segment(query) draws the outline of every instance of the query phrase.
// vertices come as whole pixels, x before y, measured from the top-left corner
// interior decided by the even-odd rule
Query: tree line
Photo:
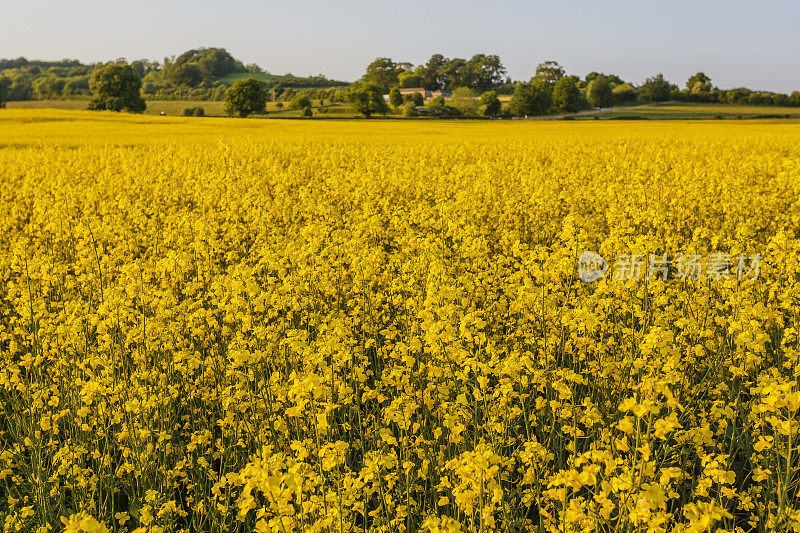
[[[266,85],[283,89],[339,87],[349,85],[345,82],[328,79],[322,75],[303,77],[291,75],[273,76],[255,64],[244,65],[223,48],[199,48],[186,51],[176,57],[165,57],[162,62],[143,59],[130,62],[120,59],[104,63],[84,64],[76,60],[47,61],[29,60],[25,58],[9,59],[0,59],[0,84],[7,100],[31,100],[90,99],[93,95],[90,85],[92,73],[110,64],[125,64],[130,66],[142,82],[140,90],[145,99],[162,100],[222,100],[230,84],[226,77],[233,75],[246,76],[251,75],[261,78]]]
[[[141,111],[146,108],[145,99],[225,100],[229,115],[240,116],[264,113],[269,100],[298,108],[305,117],[312,114],[311,100],[319,101],[318,113],[328,110],[322,103],[348,103],[354,111],[366,117],[388,114],[392,108],[406,116],[467,117],[528,116],[573,113],[594,108],[603,108],[639,102],[677,101],[769,106],[800,106],[800,90],[787,94],[739,88],[725,90],[714,86],[710,77],[701,71],[690,77],[681,89],[658,73],[637,86],[615,74],[592,72],[583,77],[568,74],[556,61],[545,61],[536,66],[534,75],[527,81],[512,81],[499,56],[479,53],[466,60],[434,53],[427,62],[417,65],[381,56],[368,64],[362,77],[352,84],[331,80],[321,75],[311,77],[273,76],[254,64],[246,65],[233,57],[223,48],[197,48],[158,62],[141,59],[130,63],[118,60],[103,64],[85,65],[76,60],[48,61],[30,61],[24,58],[0,60],[0,105],[7,100],[46,99],[91,99],[90,108]],[[422,91],[448,91],[448,97],[423,98]]]
[[[652,75],[639,85],[625,81],[619,75],[594,72],[582,77],[567,74],[562,66],[554,61],[546,61],[538,65],[533,76],[527,81],[512,82],[498,55],[475,54],[470,60],[447,58],[440,54],[434,54],[427,62],[416,67],[407,62],[394,62],[391,58],[381,57],[371,62],[359,82],[360,90],[388,92],[388,100],[394,107],[406,106],[405,114],[421,113],[432,114],[426,109],[420,109],[422,102],[413,95],[402,96],[400,88],[418,88],[431,91],[445,89],[453,92],[452,105],[445,105],[444,112],[454,116],[459,114],[493,116],[538,116],[550,114],[572,113],[593,108],[604,108],[638,102],[649,103],[673,100],[691,102],[800,107],[800,90],[788,94],[739,88],[726,90],[715,87],[707,75],[700,71],[688,79],[683,89],[665,79],[663,74]],[[507,108],[497,104],[497,95],[511,95]],[[429,107],[441,108],[443,103],[434,98]]]
[[[512,82],[506,75],[506,69],[497,55],[476,54],[468,60],[457,58],[447,58],[440,54],[433,54],[426,64],[415,67],[407,62],[394,63],[390,58],[378,58],[368,65],[361,81],[367,83],[373,83],[386,92],[392,87],[409,88],[420,87],[431,91],[440,90],[451,90],[464,87],[482,92],[504,86],[510,86]]]

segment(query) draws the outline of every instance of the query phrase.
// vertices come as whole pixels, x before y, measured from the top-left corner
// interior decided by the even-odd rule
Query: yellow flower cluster
[[[796,124],[749,121],[618,123],[299,121],[189,119],[4,109],[0,117],[0,521],[6,532],[258,532],[800,531],[800,348],[800,130]],[[610,259],[621,254],[762,254],[758,279],[618,279],[581,282],[576,264],[583,249]]]

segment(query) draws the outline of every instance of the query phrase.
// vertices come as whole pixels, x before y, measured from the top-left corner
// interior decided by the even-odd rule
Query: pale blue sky
[[[627,0],[610,1],[554,0],[543,2],[416,0],[335,1],[175,0],[142,0],[138,2],[110,0],[37,0],[3,1],[0,10],[0,57],[24,56],[33,59],[75,58],[90,62],[121,57],[158,59],[200,46],[222,46],[246,63],[255,62],[273,73],[305,75],[322,73],[334,78],[352,80],[360,76],[366,64],[379,55],[421,64],[433,53],[466,58],[478,52],[499,54],[514,79],[529,79],[537,63],[549,59],[558,60],[572,74],[584,75],[593,70],[617,74],[636,84],[657,71],[681,86],[690,74],[703,69],[722,89],[739,86],[780,91],[800,90],[800,0],[707,0],[658,2]]]

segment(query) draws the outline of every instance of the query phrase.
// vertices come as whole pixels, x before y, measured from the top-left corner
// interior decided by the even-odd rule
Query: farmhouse
[[[431,92],[426,89],[422,88],[400,88],[399,91],[402,96],[411,95],[418,93],[422,95],[423,99],[427,100],[431,98]]]
[[[424,88],[418,87],[416,88],[400,88],[399,91],[402,96],[417,94],[421,94],[424,100],[428,100],[435,97],[440,96],[445,98],[449,98],[453,95],[451,91],[441,90],[430,91]],[[388,95],[386,97],[388,100]]]

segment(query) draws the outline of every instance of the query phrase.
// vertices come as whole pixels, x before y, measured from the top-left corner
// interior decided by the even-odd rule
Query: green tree
[[[307,106],[302,108],[301,115],[304,117],[309,117],[313,116],[313,112],[311,107]]]
[[[800,91],[793,91],[789,97],[789,105],[796,107],[800,107]]]
[[[625,83],[618,75],[610,74],[612,75],[607,75],[593,71],[585,76],[585,81],[587,84],[592,82],[595,79],[599,77],[604,76],[608,79],[612,86],[612,88],[618,85],[621,85]]]
[[[89,76],[79,76],[64,79],[66,82],[62,91],[62,97],[74,98],[80,96],[90,94],[89,81]]]
[[[698,82],[702,84],[708,83],[710,86],[711,78],[706,75],[702,72],[699,72],[694,75],[688,78],[686,85],[687,90],[692,91],[695,86]]]
[[[394,108],[398,108],[399,106],[403,104],[403,98],[398,87],[394,86],[389,92],[389,102]]]
[[[6,96],[6,100],[29,100],[32,98],[33,94],[32,82],[28,79],[24,77],[18,77],[11,80],[11,82],[8,86]]]
[[[448,104],[459,110],[461,114],[468,116],[476,116],[480,114],[480,110],[481,104],[480,99],[478,99],[474,90],[467,87],[461,87],[454,90]]]
[[[604,75],[599,75],[590,81],[587,88],[587,97],[591,105],[595,107],[610,107],[614,102],[614,94],[610,79]]]
[[[724,95],[724,99],[725,103],[732,104],[743,104],[747,103],[749,96],[752,91],[746,88],[736,88],[725,91]]]
[[[445,85],[442,75],[446,65],[449,60],[441,54],[433,54],[426,64],[417,68],[415,72],[419,77],[421,81],[421,86],[428,90],[444,89]]]
[[[195,60],[197,64],[203,72],[205,78],[220,78],[235,72],[243,72],[247,70],[240,62],[236,60],[223,48],[208,48],[206,49],[200,49],[197,54]]]
[[[457,58],[453,58],[445,61],[445,62],[439,70],[438,75],[439,83],[441,88],[449,90],[452,90],[463,85],[462,80],[463,67],[466,63],[465,59]]]
[[[481,113],[485,116],[493,117],[501,114],[502,105],[495,91],[488,91],[481,95]]]
[[[433,116],[445,118],[453,117],[461,115],[461,110],[453,106],[447,105],[445,100],[442,96],[438,96],[431,99],[426,103],[425,108],[426,109],[425,114],[429,116]]]
[[[384,99],[382,87],[374,83],[364,83],[356,86],[350,92],[349,99],[357,113],[364,115],[365,118],[370,118],[375,114],[381,114],[385,115],[389,110],[388,105]]]
[[[572,76],[560,78],[556,83],[553,90],[552,104],[555,111],[561,113],[569,113],[578,111],[586,107],[582,93],[578,87],[576,78]]]
[[[238,116],[243,118],[253,114],[264,114],[266,111],[266,104],[268,100],[268,93],[263,83],[256,79],[252,78],[236,80],[225,93],[224,101],[225,100],[224,108],[225,112],[228,116]]]
[[[445,107],[445,99],[441,96],[437,96],[432,98],[427,102],[425,106],[428,114],[433,115],[442,115]]]
[[[412,102],[415,106],[420,106],[424,105],[424,98],[422,94],[418,92],[414,92],[411,98]]]
[[[293,102],[293,106],[299,109],[311,108],[311,100],[307,95],[301,94],[296,97]]]
[[[551,105],[552,99],[551,91],[545,83],[537,81],[531,81],[530,83],[518,82],[515,87],[509,106],[511,113],[516,116],[534,116],[546,114]]]
[[[788,95],[781,93],[775,93],[773,96],[773,100],[772,105],[783,107],[787,106],[791,103]]]
[[[201,79],[211,80],[215,78],[220,78],[235,72],[243,72],[247,71],[242,63],[236,60],[223,48],[200,48],[186,51],[172,61],[165,60],[164,70],[168,78],[177,83],[179,67],[186,65],[192,65],[199,70]],[[184,85],[190,84],[180,83]]]
[[[51,75],[44,77],[39,77],[33,81],[33,90],[35,98],[39,100],[49,100],[58,99],[62,96],[62,92],[65,85],[65,79]]]
[[[141,59],[132,62],[131,65],[138,77],[144,79],[144,77],[152,72],[157,72],[159,68],[158,62],[146,60],[147,59]]]
[[[115,63],[97,67],[92,73],[90,87],[94,97],[88,108],[94,110],[100,110],[125,111],[137,113],[145,111],[146,105],[140,94],[141,80],[129,65],[120,63]]]
[[[193,87],[199,84],[203,79],[203,72],[198,65],[190,63],[183,63],[172,68],[170,78],[175,84],[183,86]]]
[[[699,72],[687,79],[686,88],[682,96],[692,101],[713,102],[719,99],[709,77],[702,72]]]
[[[614,103],[626,103],[635,101],[637,97],[637,93],[636,88],[632,85],[628,83],[624,83],[613,88],[612,92],[614,97]]]
[[[205,113],[202,107],[196,106],[198,107],[188,107],[183,110],[183,116],[191,117],[192,116],[199,117],[203,117]]]
[[[381,57],[376,59],[366,67],[366,72],[362,77],[362,81],[369,84],[374,84],[380,87],[382,94],[388,91],[390,87],[398,85],[400,73],[404,71],[405,64],[393,62],[390,58]]]
[[[537,66],[535,74],[533,78],[534,81],[540,82],[553,88],[557,82],[565,76],[565,71],[556,61],[545,61]]]
[[[710,82],[696,81],[690,91],[692,99],[706,102],[714,100],[714,88]]]
[[[461,85],[482,92],[503,84],[506,69],[502,64],[498,55],[492,55],[476,54],[461,67],[460,77]]]
[[[403,116],[409,118],[417,117],[418,115],[417,106],[412,103],[407,103],[403,108]]]
[[[8,92],[8,85],[9,85],[5,77],[0,77],[0,108],[4,108],[6,104],[5,104]]]
[[[424,85],[420,70],[423,67],[417,67],[417,70],[407,70],[400,73],[398,77],[398,83],[400,88],[410,88],[421,87]]]
[[[678,88],[666,81],[661,73],[647,79],[638,89],[640,99],[645,102],[655,102],[666,101],[670,99],[673,91]]]

